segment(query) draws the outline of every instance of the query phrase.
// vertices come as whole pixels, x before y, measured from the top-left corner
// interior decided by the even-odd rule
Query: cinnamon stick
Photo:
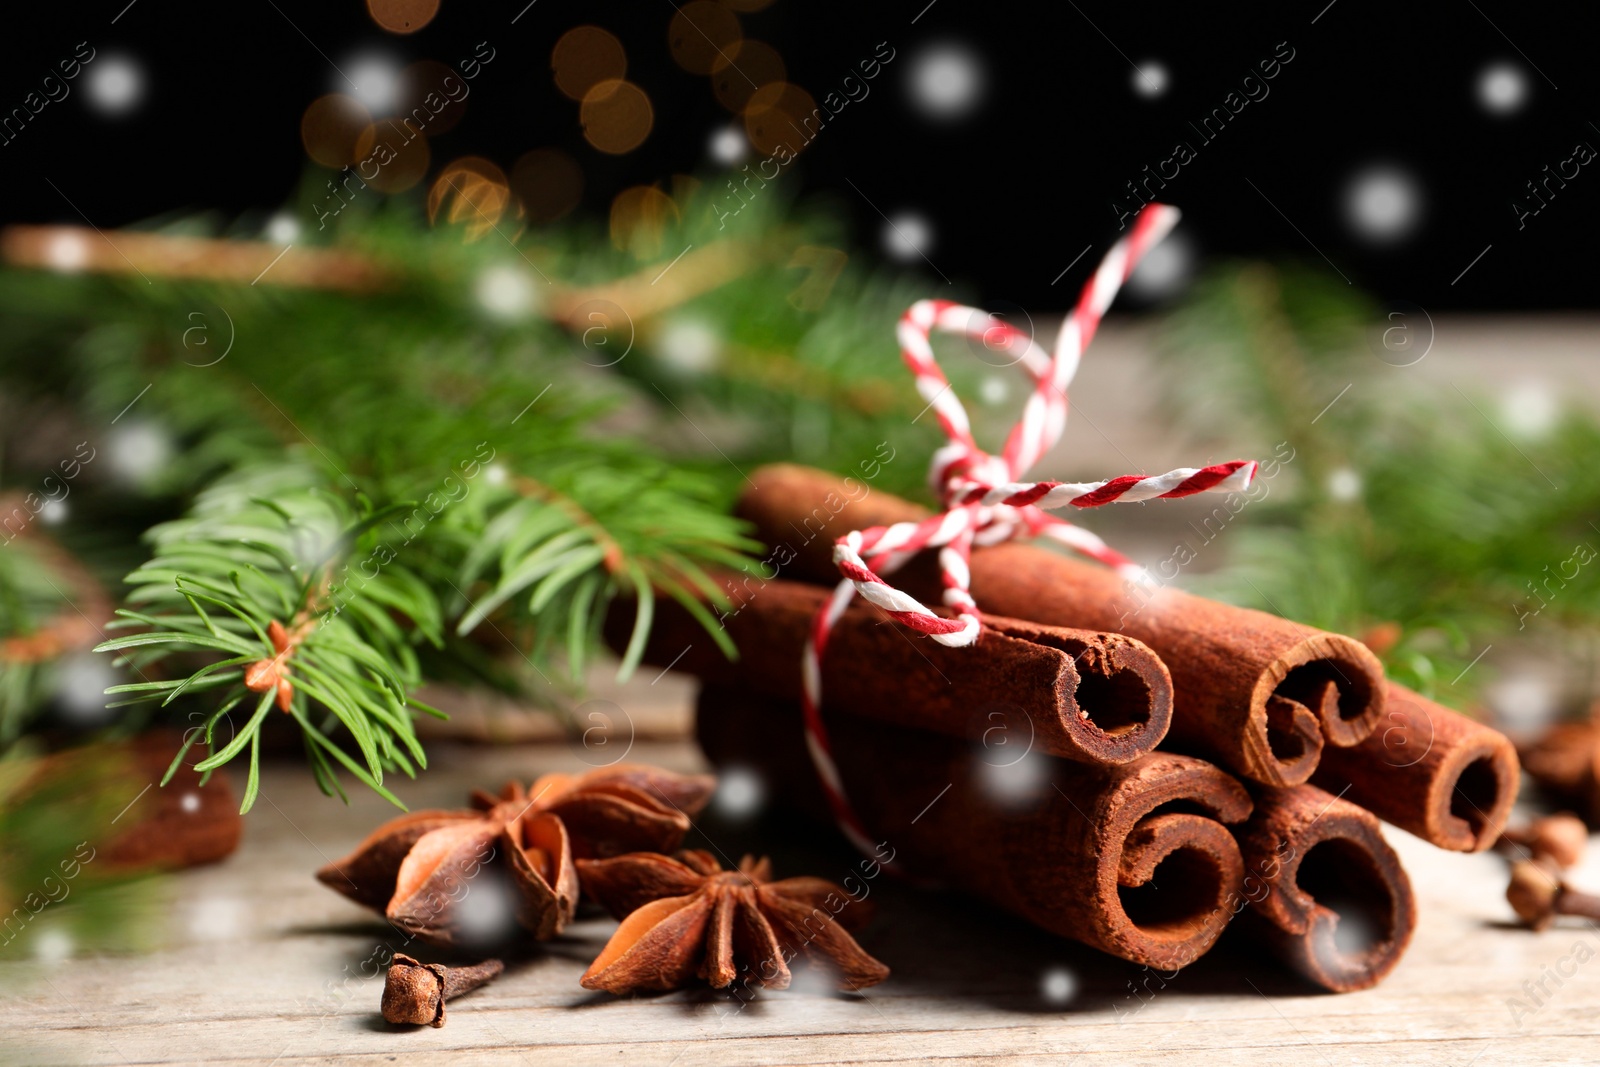
[[[842,782],[879,845],[879,856],[919,875],[939,878],[1044,928],[1131,961],[1163,968],[1183,967],[1211,948],[1232,914],[1228,902],[1238,900],[1244,871],[1238,847],[1224,824],[1246,818],[1252,805],[1243,787],[1228,774],[1194,757],[1157,752],[1120,765],[1073,763],[1033,752],[1009,766],[985,760],[986,753],[963,740],[855,716],[826,713]],[[697,735],[713,763],[751,766],[766,779],[768,793],[822,820],[827,808],[806,755],[798,703],[758,697],[740,686],[705,686],[698,701]]]
[[[181,765],[167,784],[146,790],[117,818],[116,833],[100,852],[105,865],[125,869],[180,869],[217,862],[232,854],[240,843],[243,824],[234,790],[227,775],[214,774],[202,785],[202,775],[187,765]],[[183,740],[174,730],[154,730],[125,742],[125,750],[137,775],[158,784]]]
[[[1123,636],[1064,629],[988,615],[976,649],[951,649],[893,625],[874,609],[860,603],[840,617],[822,663],[824,702],[828,708],[901,726],[918,727],[1020,751],[1028,744],[1040,752],[1082,762],[1125,763],[1153,750],[1166,733],[1171,718],[1172,690],[1166,668],[1148,647]],[[738,678],[769,698],[798,699],[802,684],[802,652],[816,614],[830,594],[820,587],[777,579],[768,583],[737,612],[724,616],[724,626],[741,653],[736,663],[722,654],[687,611],[670,602],[658,607],[645,660],[725,683]],[[616,645],[626,644],[631,619],[621,611],[608,620],[608,635]]]
[[[1367,737],[1381,717],[1385,695],[1380,662],[1361,642],[1256,611],[1226,605],[1167,588],[1147,594],[1102,566],[1083,564],[1042,548],[1017,543],[975,550],[971,560],[972,592],[984,610],[1052,625],[1121,633],[1144,643],[1162,658],[1172,675],[1175,708],[1168,740],[1176,747],[1213,759],[1239,774],[1267,785],[1291,785],[1308,780],[1325,744],[1351,747]],[[777,465],[757,470],[737,509],[773,549],[772,559],[792,559],[784,575],[832,584],[839,577],[831,562],[832,540],[854,529],[924,518],[927,511],[858,483],[799,466]],[[895,574],[895,584],[927,602],[938,602],[940,587],[933,553],[926,553]]]
[[[1395,853],[1383,839],[1377,819],[1367,810],[1308,785],[1258,791],[1254,815],[1237,834],[1248,872],[1245,883],[1257,930],[1283,961],[1306,978],[1330,991],[1349,992],[1374,986],[1394,968],[1411,940],[1416,918],[1412,886]]]
[[[1512,743],[1498,732],[1392,682],[1387,684],[1387,711],[1377,730],[1359,745],[1344,749],[1327,748],[1314,779],[1315,784],[1442,848],[1467,852],[1486,849],[1495,842],[1509,817],[1519,784],[1519,763]]]

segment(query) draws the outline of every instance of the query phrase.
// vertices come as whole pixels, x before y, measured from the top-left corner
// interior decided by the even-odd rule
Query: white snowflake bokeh
[[[1526,379],[1515,384],[1503,394],[1500,407],[1502,420],[1508,433],[1519,439],[1532,441],[1546,438],[1555,430],[1560,414],[1559,398],[1547,383]]]
[[[1363,479],[1358,472],[1348,467],[1340,467],[1330,472],[1327,481],[1327,492],[1333,500],[1344,503],[1353,502],[1361,496],[1363,487]]]
[[[341,74],[335,74],[334,91],[352,94],[375,114],[389,113],[395,106],[400,95],[402,72],[397,63],[390,57],[376,53],[363,53],[340,64]]]
[[[892,259],[902,262],[910,262],[926,256],[933,245],[934,238],[932,225],[924,216],[910,212],[901,212],[888,219],[882,232],[882,239],[885,251]]]
[[[1494,712],[1495,720],[1508,731],[1533,732],[1546,726],[1554,720],[1559,706],[1558,694],[1546,672],[1535,669],[1509,671],[1489,684],[1485,691],[1486,700]]]
[[[210,895],[200,895],[189,907],[186,924],[190,937],[197,941],[221,941],[236,940],[246,932],[248,911],[244,901],[233,897]]]
[[[1169,87],[1170,77],[1167,67],[1158,60],[1150,59],[1137,65],[1131,77],[1132,88],[1136,94],[1147,99],[1154,99],[1163,96]]]
[[[515,919],[515,896],[507,882],[491,869],[486,869],[473,878],[455,908],[455,916],[463,942],[467,944],[487,945],[504,943],[515,936],[518,928]]]
[[[1410,173],[1394,165],[1382,164],[1365,169],[1350,180],[1344,192],[1345,219],[1356,235],[1373,244],[1393,244],[1409,236],[1420,224],[1424,206],[1424,196],[1420,184]]]
[[[1054,967],[1042,973],[1040,983],[1040,996],[1045,1002],[1054,1006],[1064,1006],[1075,997],[1079,987],[1078,979],[1073,972],[1064,967]]]
[[[45,964],[58,964],[72,957],[76,949],[73,939],[67,932],[58,928],[51,927],[34,931],[32,950],[34,958]]]
[[[496,264],[483,270],[477,280],[474,292],[478,304],[494,318],[508,322],[520,320],[531,314],[535,307],[535,288],[533,279],[521,268],[508,264]]]
[[[268,221],[264,232],[269,241],[280,244],[290,243],[297,239],[300,233],[300,225],[295,217],[287,213],[280,213],[275,215]]]
[[[118,684],[121,680],[109,656],[84,651],[64,658],[57,668],[55,697],[63,717],[78,726],[93,726],[107,721],[111,716],[111,710],[107,706],[111,699],[104,693],[108,687]]]
[[[89,249],[87,240],[81,233],[74,231],[64,231],[56,234],[50,238],[45,250],[45,257],[48,264],[52,269],[65,273],[73,273],[79,271],[87,264],[89,257]]]
[[[982,101],[986,78],[983,61],[975,51],[952,41],[929,46],[910,59],[908,66],[908,91],[913,107],[926,117],[938,120],[952,120],[962,118],[972,113]]]
[[[662,362],[679,371],[693,374],[704,373],[715,368],[720,360],[723,342],[712,323],[702,318],[691,316],[679,316],[671,319],[663,326],[656,340],[655,353]]]
[[[1125,286],[1132,295],[1148,301],[1165,300],[1183,291],[1192,279],[1198,258],[1198,251],[1193,241],[1181,231],[1170,235],[1152,248],[1130,274]]]
[[[70,514],[70,509],[64,500],[58,499],[48,500],[42,505],[38,514],[41,521],[47,526],[57,526],[65,522]]]
[[[710,138],[708,144],[708,153],[713,161],[723,166],[732,167],[742,162],[748,153],[749,143],[743,131],[734,126],[725,126],[715,131]]]
[[[1037,801],[1047,789],[1051,770],[1049,758],[1027,748],[1020,757],[1009,755],[1009,744],[985,749],[978,757],[978,785],[987,798],[1002,807],[1012,808],[1025,806]],[[1026,739],[1016,745],[1021,750]]]
[[[1526,105],[1531,94],[1531,83],[1525,70],[1513,63],[1506,61],[1499,61],[1486,66],[1479,72],[1475,87],[1479,103],[1490,114],[1498,116],[1508,116],[1522,110]]]
[[[118,481],[131,485],[139,485],[160,474],[170,461],[174,450],[172,439],[164,428],[155,423],[146,421],[131,421],[113,429],[106,440],[109,466]]]
[[[722,817],[731,821],[746,821],[759,814],[765,805],[767,790],[765,782],[755,769],[743,766],[728,766],[720,769],[717,788],[711,800],[713,810]]]
[[[142,66],[127,55],[106,55],[100,57],[87,68],[85,76],[85,89],[87,100],[92,109],[104,117],[119,117],[135,110],[142,101],[146,90],[146,77]]]

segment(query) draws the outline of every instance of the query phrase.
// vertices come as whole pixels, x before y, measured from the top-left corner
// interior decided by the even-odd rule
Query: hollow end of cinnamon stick
[[[1236,898],[1244,876],[1243,859],[1230,833],[1213,812],[1204,815],[1155,809],[1137,819],[1121,843],[1116,864],[1102,864],[1102,878],[1115,871],[1115,903],[1108,893],[1102,898],[1108,918],[1107,949],[1124,958],[1162,968],[1185,966],[1211,949],[1231,918],[1230,901]],[[1185,800],[1167,801],[1167,805],[1184,806]],[[1241,814],[1236,807],[1228,815]]]
[[[1316,768],[1320,748],[1358,745],[1382,719],[1385,695],[1381,662],[1361,642],[1256,611],[1215,602],[1158,584],[1154,591],[1126,581],[1104,567],[1079,562],[1044,548],[1017,543],[974,550],[970,565],[973,596],[986,611],[1050,625],[1119,633],[1144,643],[1166,662],[1175,690],[1170,746],[1204,757],[1263,784],[1283,786],[1305,782]],[[752,487],[741,496],[736,513],[754,524],[756,535],[784,553],[786,574],[829,584],[838,578],[830,560],[832,540],[851,530],[927,517],[926,509],[822,472],[794,465],[772,465],[752,472]],[[895,575],[896,585],[926,602],[936,601],[942,588],[932,554],[915,559]]]
[[[1387,709],[1383,725],[1357,747],[1327,750],[1314,779],[1317,785],[1442,848],[1458,851],[1481,851],[1494,845],[1509,818],[1519,788],[1520,770],[1514,745],[1497,731],[1392,682],[1387,684]]]
[[[1054,685],[1055,707],[1045,707],[1042,717],[1050,727],[1039,748],[1048,754],[1083,761],[1124,764],[1154,750],[1170,729],[1173,701],[1170,674],[1157,655],[1141,642],[1118,635],[1056,627],[986,614],[981,617],[991,647],[1002,638],[1060,652],[1060,657],[1049,657],[1058,667]],[[990,654],[982,635],[975,653]],[[957,656],[962,650],[943,650]],[[968,729],[968,736],[983,736]]]
[[[1238,834],[1246,868],[1243,892],[1257,921],[1253,927],[1284,963],[1312,982],[1335,993],[1374,987],[1394,969],[1410,942],[1417,918],[1411,883],[1392,848],[1383,840],[1377,819],[1371,813],[1312,786],[1259,790],[1254,816]]]

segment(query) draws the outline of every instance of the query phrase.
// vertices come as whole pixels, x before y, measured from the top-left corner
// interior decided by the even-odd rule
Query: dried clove
[[[1547,857],[1562,869],[1576,866],[1581,859],[1588,840],[1588,828],[1577,816],[1567,812],[1538,818],[1526,827],[1505,830],[1496,845],[1500,847],[1517,847],[1527,850],[1534,858]]]
[[[428,1025],[441,1028],[445,1021],[445,1002],[490,982],[503,973],[504,965],[499,959],[491,959],[469,967],[448,967],[438,964],[425,964],[405,954],[396,953],[388,970],[380,1009],[385,1020],[394,1024]]]
[[[1546,929],[1558,914],[1600,919],[1600,897],[1574,889],[1542,861],[1519,860],[1513,864],[1510,883],[1506,895],[1517,915],[1535,931]]]

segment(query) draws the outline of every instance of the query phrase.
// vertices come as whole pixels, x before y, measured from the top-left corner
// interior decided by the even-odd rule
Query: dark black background
[[[1156,164],[1199,118],[1284,40],[1296,52],[1263,101],[1251,105],[1171,183],[1164,196],[1184,209],[1188,229],[1206,256],[1260,255],[1332,262],[1359,287],[1435,309],[1557,309],[1595,306],[1594,237],[1600,202],[1599,167],[1587,167],[1520,232],[1511,204],[1526,182],[1570,155],[1580,139],[1600,147],[1591,5],[1345,0],[1261,4],[1033,3],[962,0],[781,0],[742,19],[746,35],[775,45],[796,81],[820,99],[884,40],[897,52],[866,98],[833,120],[793,168],[808,195],[831,197],[855,222],[861,247],[876,249],[884,211],[916,210],[934,224],[936,268],[985,300],[1063,307],[1096,258],[1087,256],[1057,287],[1050,284],[1087,243],[1102,249],[1117,229],[1111,202],[1145,164]],[[417,35],[394,37],[374,26],[362,2],[239,0],[225,4],[114,0],[11,13],[0,50],[0,107],[9,112],[80,41],[137,58],[149,79],[143,106],[120,120],[96,116],[80,91],[44,109],[1,154],[5,221],[94,221],[103,229],[209,208],[226,217],[275,209],[295,196],[306,167],[298,120],[312,98],[340,88],[333,64],[374,45],[403,62],[428,57],[455,64],[486,40],[497,55],[474,85],[464,121],[434,142],[434,166],[471,152],[508,166],[531,147],[561,146],[583,165],[585,211],[599,216],[621,188],[708,169],[708,136],[729,121],[702,77],[679,70],[666,49],[671,0],[539,0],[512,24],[527,2],[446,0],[436,20]],[[582,22],[605,26],[627,45],[630,78],[651,94],[657,122],[645,145],[623,158],[602,155],[583,142],[575,104],[553,88],[548,57],[557,37]],[[1410,241],[1374,248],[1348,232],[1339,201],[1350,174],[1379,159],[1407,166],[1426,190],[1426,217]],[[982,55],[988,75],[984,105],[957,124],[928,121],[909,104],[905,80],[919,48],[954,40]],[[1478,71],[1497,59],[1519,63],[1533,87],[1528,106],[1508,118],[1486,114],[1473,91]],[[1153,102],[1133,93],[1131,60],[1164,62],[1172,88]],[[1489,245],[1493,247],[1455,286],[1450,283]]]

